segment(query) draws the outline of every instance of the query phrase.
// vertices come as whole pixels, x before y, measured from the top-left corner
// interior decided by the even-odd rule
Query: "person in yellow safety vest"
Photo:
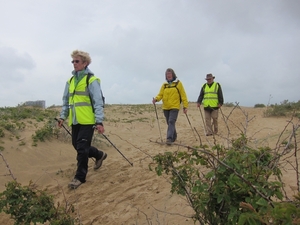
[[[167,132],[167,139],[166,143],[169,145],[177,139],[177,134],[175,125],[178,115],[181,103],[183,104],[183,111],[186,115],[188,106],[188,101],[182,82],[178,80],[176,75],[173,69],[168,68],[165,73],[166,82],[163,83],[157,96],[151,100],[153,104],[162,100],[162,107],[166,121],[168,125]]]
[[[91,145],[92,140],[95,128],[100,134],[104,133],[103,121],[104,117],[102,93],[99,78],[95,77],[88,67],[91,62],[91,56],[86,52],[74,50],[71,55],[74,69],[72,72],[73,76],[66,83],[63,95],[63,103],[58,124],[59,128],[63,126],[63,122],[69,117],[69,124],[72,130],[72,144],[77,152],[77,168],[76,173],[72,181],[67,185],[71,189],[75,189],[83,183],[85,183],[88,170],[88,158],[95,158],[94,170],[98,169],[102,166],[102,162],[106,159],[107,155],[106,153],[92,146]],[[88,76],[92,76],[88,80],[87,79]]]
[[[205,114],[206,132],[206,136],[210,136],[218,133],[218,109],[223,105],[224,101],[221,85],[217,82],[214,82],[215,77],[211,74],[207,74],[205,80],[206,78],[207,83],[204,84],[201,89],[197,102],[197,107],[200,107],[201,103],[203,105]]]

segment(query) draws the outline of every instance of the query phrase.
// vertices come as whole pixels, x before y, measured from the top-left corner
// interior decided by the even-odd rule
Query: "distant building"
[[[37,100],[35,101],[27,101],[23,104],[26,106],[32,106],[39,107],[45,109],[46,107],[45,100]]]

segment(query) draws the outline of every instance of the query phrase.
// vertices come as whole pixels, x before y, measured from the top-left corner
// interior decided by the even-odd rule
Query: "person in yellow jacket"
[[[173,69],[168,68],[165,73],[166,82],[163,83],[158,94],[152,101],[153,104],[162,100],[162,107],[166,121],[168,126],[167,130],[166,143],[170,144],[177,139],[177,134],[175,125],[178,115],[180,108],[182,102],[183,106],[183,111],[186,115],[188,107],[188,101],[186,93],[183,86],[182,82],[178,80],[176,75]]]
[[[207,83],[204,84],[201,89],[197,102],[197,107],[200,107],[201,103],[203,105],[205,114],[206,132],[206,136],[210,136],[218,133],[218,109],[223,105],[224,101],[223,94],[221,86],[218,82],[214,82],[215,77],[211,74],[207,74],[205,80],[206,78]]]
[[[93,157],[95,160],[94,170],[98,169],[102,166],[102,162],[106,159],[107,155],[104,151],[99,150],[95,147],[91,146],[92,139],[95,128],[100,134],[104,133],[103,118],[104,120],[103,103],[103,98],[100,83],[100,79],[94,76],[94,74],[89,70],[88,66],[91,62],[90,55],[86,52],[76,50],[71,53],[73,68],[75,69],[72,72],[73,76],[66,83],[63,96],[63,103],[59,121],[57,126],[62,127],[64,121],[69,117],[69,124],[72,129],[72,144],[77,152],[77,168],[75,176],[68,186],[71,189],[75,189],[83,183],[85,183],[88,170],[88,159]]]

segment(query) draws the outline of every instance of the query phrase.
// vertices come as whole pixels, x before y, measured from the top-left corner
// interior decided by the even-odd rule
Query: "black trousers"
[[[75,149],[77,152],[77,170],[75,176],[75,178],[82,182],[82,183],[86,182],[86,178],[88,170],[88,159],[92,157],[93,157],[97,160],[101,158],[103,153],[103,152],[92,146],[91,145],[92,138],[94,133],[93,125],[82,125],[78,124],[76,125],[72,125],[72,144]]]

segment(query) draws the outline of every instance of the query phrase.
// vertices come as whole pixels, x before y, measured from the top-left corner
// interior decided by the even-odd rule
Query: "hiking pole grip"
[[[72,135],[68,129],[63,125],[65,124],[61,124],[63,128],[67,131],[70,136],[72,136]],[[54,119],[59,123],[59,119],[55,118]]]

